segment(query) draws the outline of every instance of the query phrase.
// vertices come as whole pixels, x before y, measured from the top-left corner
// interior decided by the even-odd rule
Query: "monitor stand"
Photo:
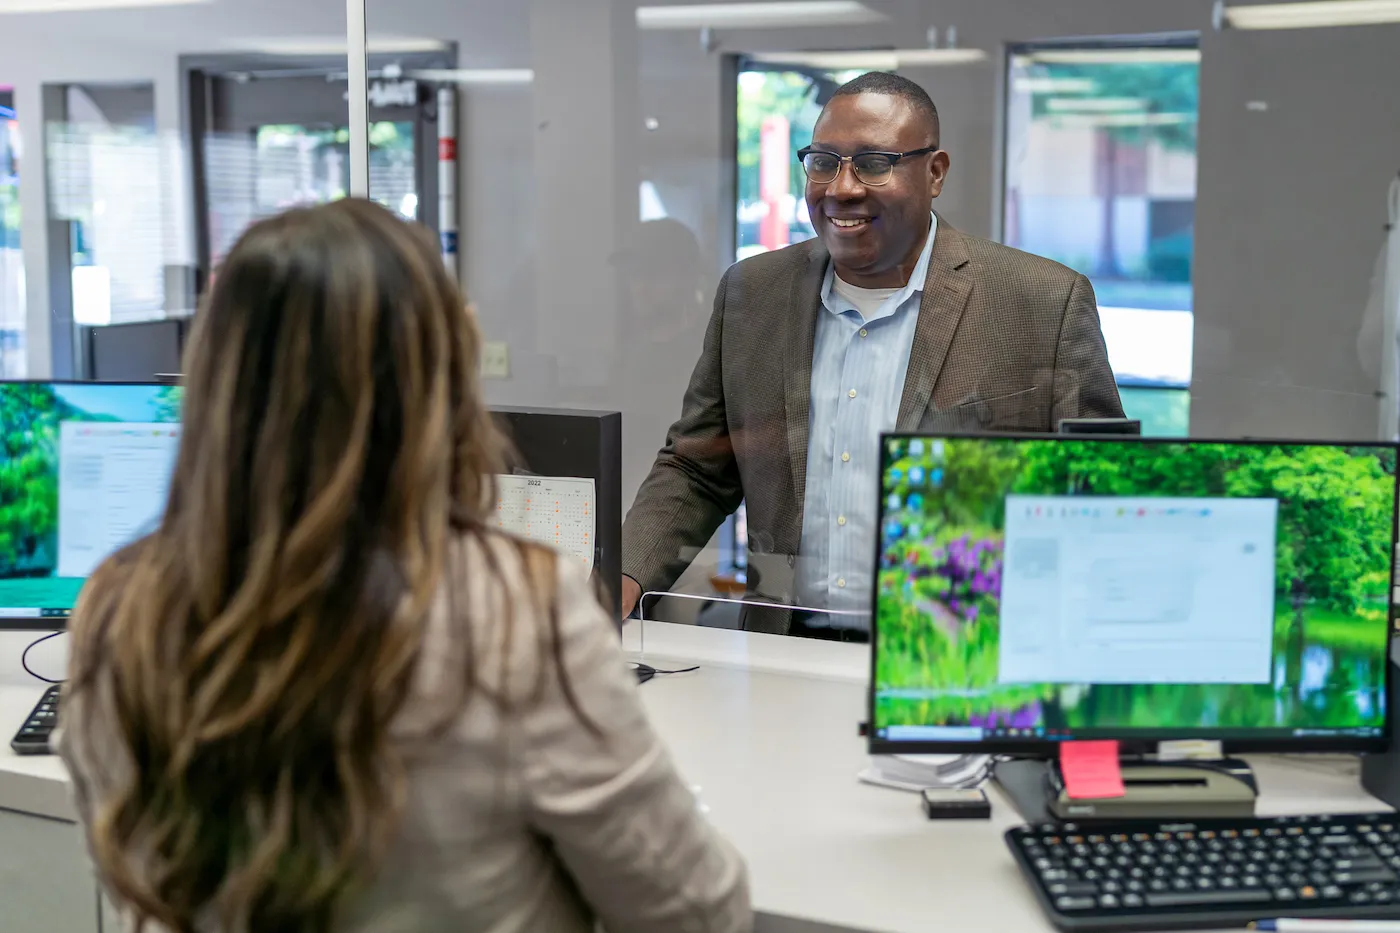
[[[1015,759],[997,763],[992,776],[1028,823],[1101,820],[1159,820],[1253,817],[1258,788],[1249,765],[1238,759],[1161,763],[1155,761],[1125,760],[1121,763],[1126,795],[1119,798],[1073,799],[1066,795],[1058,761]]]

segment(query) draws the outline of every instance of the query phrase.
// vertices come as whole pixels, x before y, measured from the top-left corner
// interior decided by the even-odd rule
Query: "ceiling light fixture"
[[[1081,78],[1033,77],[1021,77],[1013,80],[1012,86],[1015,93],[1026,94],[1087,94],[1094,93],[1098,87],[1097,83],[1091,79]]]
[[[1164,113],[1060,113],[1052,116],[1053,122],[1062,127],[1135,127],[1183,125],[1198,122],[1197,114],[1186,112]]]
[[[0,14],[41,13],[90,11],[207,4],[213,0],[0,0]]]
[[[1196,48],[1140,48],[1075,49],[1055,50],[1047,49],[1031,52],[1027,56],[1032,62],[1046,64],[1189,64],[1200,62],[1200,50]]]
[[[417,80],[440,83],[453,83],[463,85],[511,85],[530,84],[534,79],[534,71],[530,69],[516,69],[501,68],[497,69],[427,69],[411,71],[409,76]]]
[[[270,55],[305,56],[347,56],[347,44],[344,37],[293,36],[230,40],[225,46],[239,51]],[[372,54],[404,54],[443,51],[448,47],[442,40],[411,37],[371,36],[367,43],[367,51]]]
[[[1047,111],[1051,113],[1096,113],[1119,112],[1147,112],[1149,101],[1143,98],[1063,98],[1057,97],[1048,99],[1045,103]]]
[[[859,70],[876,71],[892,71],[902,68],[969,64],[984,61],[987,57],[985,50],[972,48],[954,49],[852,50],[812,52],[767,52],[747,53],[746,58],[755,62],[803,67],[833,71]]]
[[[635,19],[639,28],[647,30],[732,29],[754,29],[814,26],[859,25],[886,21],[885,15],[853,0],[784,0],[784,2],[747,2],[638,7]]]
[[[1229,6],[1223,9],[1224,22],[1233,28],[1247,30],[1315,28],[1400,22],[1400,0],[1307,0],[1307,2],[1295,2]]]

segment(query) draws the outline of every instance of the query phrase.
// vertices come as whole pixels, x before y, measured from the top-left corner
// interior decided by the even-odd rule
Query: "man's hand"
[[[642,594],[641,585],[630,577],[623,575],[621,583],[621,600],[622,618],[626,619],[632,614]]]

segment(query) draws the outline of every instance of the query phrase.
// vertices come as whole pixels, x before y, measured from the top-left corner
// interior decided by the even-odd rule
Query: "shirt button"
[[[868,336],[868,329],[862,328],[859,332],[860,337],[864,338]]]
[[[846,588],[846,581],[843,577],[837,581],[838,588]]]
[[[857,398],[857,390],[851,389],[848,394],[849,398],[853,399]]]
[[[851,458],[849,452],[842,453],[842,462],[846,463],[850,462]]]
[[[840,516],[837,521],[838,525],[843,527],[847,524],[847,520],[845,516]]]

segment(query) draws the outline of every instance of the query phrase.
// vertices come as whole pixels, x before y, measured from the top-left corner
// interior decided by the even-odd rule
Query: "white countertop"
[[[687,778],[694,783],[716,826],[737,844],[749,863],[755,902],[765,929],[810,930],[808,924],[876,933],[925,933],[929,930],[1042,933],[1051,930],[1005,848],[1001,834],[1020,820],[995,789],[992,821],[927,821],[914,795],[858,783],[855,776],[868,762],[857,726],[863,720],[869,653],[865,647],[647,622],[644,642],[635,624],[624,634],[624,645],[639,659],[666,669],[702,664],[696,673],[660,677],[641,688],[649,712]],[[1359,789],[1354,760],[1301,760],[1264,756],[1252,758],[1261,787],[1260,813],[1359,812],[1386,809]],[[11,754],[7,743],[44,688],[36,682],[31,686],[0,686],[0,808],[72,820],[65,770],[55,757],[22,758]]]

